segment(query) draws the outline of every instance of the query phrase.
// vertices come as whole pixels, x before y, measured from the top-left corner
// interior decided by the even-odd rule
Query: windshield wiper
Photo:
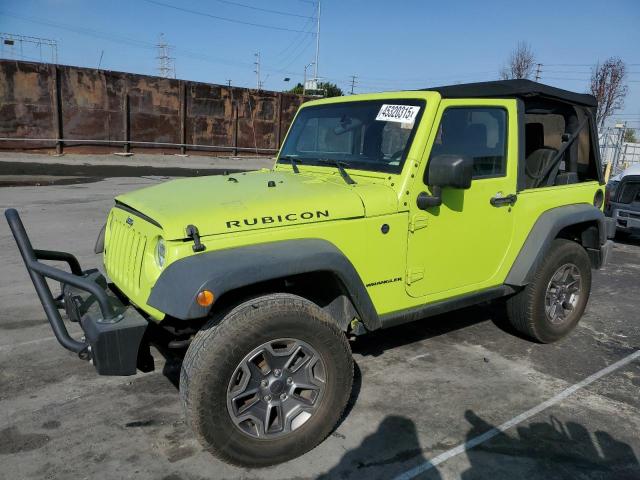
[[[298,169],[297,163],[302,163],[302,162],[299,158],[289,155],[285,155],[278,158],[278,161],[284,160],[288,160],[290,163],[293,169],[294,173],[299,174],[300,172],[299,167]]]
[[[343,161],[326,159],[317,159],[317,162],[322,164],[335,165],[338,169],[341,176],[347,184],[352,185],[357,183],[347,172],[344,167],[349,167],[348,163]]]

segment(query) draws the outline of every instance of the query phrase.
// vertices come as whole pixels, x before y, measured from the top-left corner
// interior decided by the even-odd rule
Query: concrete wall
[[[102,151],[126,150],[130,145],[109,142],[129,140],[132,151],[150,148],[172,151],[181,147],[161,145],[156,143],[187,144],[186,150],[249,153],[270,153],[277,149],[303,98],[297,95],[232,87],[119,72],[0,59],[0,137],[39,139],[64,139],[57,143],[58,149]],[[0,149],[56,149],[55,141],[20,141],[0,140]],[[157,145],[138,144],[134,142],[153,142]]]

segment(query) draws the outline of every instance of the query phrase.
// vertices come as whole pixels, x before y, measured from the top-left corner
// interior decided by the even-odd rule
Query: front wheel
[[[535,272],[532,282],[521,291],[507,300],[507,311],[510,322],[517,330],[533,339],[543,343],[554,342],[566,336],[576,325],[584,312],[590,294],[591,284],[591,264],[587,253],[581,245],[573,241],[562,239],[556,239],[552,243],[547,254]]]
[[[336,425],[345,407],[351,391],[353,372],[353,363],[348,342],[344,334],[323,310],[308,300],[289,294],[273,294],[250,300],[234,308],[219,321],[213,320],[196,335],[186,354],[181,373],[180,391],[188,421],[201,442],[211,453],[227,462],[246,467],[260,467],[281,463],[303,454],[321,442]]]

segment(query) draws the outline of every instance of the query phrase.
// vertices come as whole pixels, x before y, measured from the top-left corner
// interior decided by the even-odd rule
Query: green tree
[[[637,143],[638,141],[637,139],[635,130],[630,128],[625,129],[624,138],[624,142],[633,143]]]
[[[327,82],[318,82],[318,91],[314,90],[307,90],[307,94],[315,94],[319,91],[323,92],[324,97],[331,97],[342,96],[343,92],[335,83]],[[299,94],[303,94],[303,83],[299,83],[288,92],[290,93]]]

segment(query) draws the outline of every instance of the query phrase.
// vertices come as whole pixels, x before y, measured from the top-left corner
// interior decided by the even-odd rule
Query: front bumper
[[[628,232],[635,231],[640,231],[640,211],[628,209],[614,208],[612,217],[615,219],[617,229]]]
[[[142,361],[148,364],[148,352],[141,348],[148,322],[135,308],[123,304],[117,296],[110,290],[104,277],[96,270],[83,271],[75,257],[67,253],[33,249],[17,211],[12,208],[4,212],[26,267],[56,338],[63,347],[78,354],[80,358],[90,360],[100,375],[131,375],[136,373],[138,364]],[[59,310],[64,310],[71,321],[79,322],[85,336],[80,342],[69,335]],[[45,278],[61,281],[62,291],[60,296],[54,297]],[[68,264],[72,273],[42,263],[40,260],[62,261]]]

